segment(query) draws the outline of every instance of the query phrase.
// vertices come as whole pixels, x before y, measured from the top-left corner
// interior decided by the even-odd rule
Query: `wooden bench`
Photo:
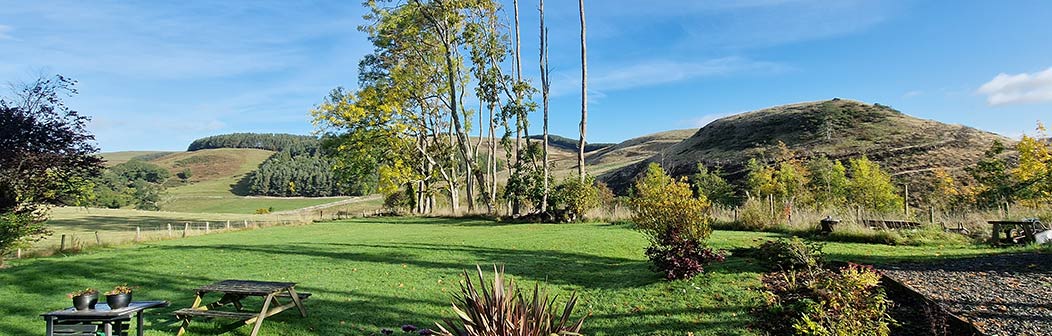
[[[99,326],[91,324],[75,324],[63,325],[55,325],[53,331],[52,330],[53,335],[74,336],[96,336],[99,331]]]
[[[864,224],[872,229],[913,229],[921,227],[921,224],[917,222],[906,221],[900,220],[884,220],[862,219]]]

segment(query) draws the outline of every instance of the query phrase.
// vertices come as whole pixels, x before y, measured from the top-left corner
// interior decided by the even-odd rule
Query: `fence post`
[[[248,227],[248,221],[246,220],[244,220],[243,225],[244,223],[244,228],[247,229]]]
[[[228,219],[225,224],[225,229],[228,230],[230,229],[230,222]]]
[[[935,213],[934,206],[930,206],[929,211],[929,216],[930,224],[934,225],[935,221]]]
[[[64,251],[66,244],[66,234],[62,234],[61,237],[60,247],[59,252]]]
[[[904,215],[905,215],[908,220],[909,218],[909,186],[908,184],[904,184]]]
[[[95,231],[94,233],[96,240],[96,244],[98,245],[102,245],[100,237],[98,231]]]
[[[170,238],[174,235],[173,234],[172,230],[173,232],[172,224],[170,223],[167,224],[168,237]]]
[[[141,241],[141,228],[138,226],[136,226],[136,230],[135,241],[137,242]]]
[[[189,229],[189,222],[185,223],[183,232],[182,236],[183,238],[187,237]]]
[[[209,222],[205,222],[205,232],[206,234],[210,233],[210,224]]]
[[[22,253],[22,249],[20,248],[18,248],[16,252],[16,259],[21,259]]]

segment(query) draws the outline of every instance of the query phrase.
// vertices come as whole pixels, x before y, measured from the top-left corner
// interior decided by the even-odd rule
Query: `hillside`
[[[111,167],[135,159],[147,161],[153,160],[176,152],[158,151],[121,151],[119,152],[111,152],[99,154],[105,162],[106,166]]]
[[[261,208],[272,208],[276,211],[287,211],[345,200],[347,197],[308,198],[298,197],[283,198],[273,197],[247,197],[247,177],[258,169],[261,164],[275,152],[267,150],[234,148],[222,148],[218,149],[204,149],[188,152],[117,152],[100,154],[109,161],[107,165],[113,165],[133,159],[140,159],[160,166],[169,170],[174,175],[188,169],[192,175],[186,183],[176,177],[170,178],[165,196],[159,205],[163,211],[172,211],[188,213],[233,213],[250,214]]]
[[[552,134],[549,134],[549,144],[551,147],[576,153],[578,148],[579,140]],[[617,145],[612,143],[588,143],[586,140],[585,147],[585,152],[588,153]],[[543,141],[543,135],[531,135],[530,140]]]
[[[696,129],[681,129],[651,134],[627,140],[623,142],[594,151],[586,154],[586,164],[602,171],[619,168],[648,158],[659,153],[665,149],[679,143],[688,138],[698,130]]]
[[[600,178],[617,190],[624,191],[646,162],[661,162],[666,169],[679,176],[694,173],[699,162],[711,167],[720,167],[733,178],[742,177],[744,164],[751,158],[769,158],[780,141],[785,143],[801,158],[825,156],[835,159],[845,159],[865,155],[878,162],[902,181],[925,185],[932,169],[942,167],[956,174],[964,174],[961,168],[975,163],[994,141],[1013,142],[1003,136],[959,125],[952,125],[913,117],[886,106],[839,99],[829,101],[811,102],[779,106],[726,117],[715,121],[702,128],[689,138],[640,163],[604,175]]]

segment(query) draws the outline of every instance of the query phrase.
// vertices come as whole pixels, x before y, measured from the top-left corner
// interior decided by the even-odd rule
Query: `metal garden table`
[[[97,304],[95,309],[79,311],[72,308],[50,312],[40,315],[46,320],[46,336],[53,336],[57,333],[65,335],[95,335],[100,325],[105,336],[126,335],[127,322],[131,319],[132,315],[136,315],[136,336],[143,336],[143,310],[151,308],[158,308],[170,306],[168,301],[137,301],[124,308],[112,309],[104,303]]]
[[[237,321],[232,326],[254,324],[251,336],[257,336],[264,319],[294,307],[298,309],[302,317],[307,317],[307,312],[302,302],[310,297],[310,293],[302,292],[298,294],[294,287],[297,283],[287,282],[275,282],[240,280],[225,280],[198,288],[196,297],[192,307],[178,310],[174,314],[183,321],[177,335],[183,335],[192,317],[232,319]],[[248,297],[264,297],[262,308],[257,312],[244,311],[241,300]],[[205,296],[211,293],[222,294],[219,300],[206,305],[202,305]],[[235,309],[234,311],[215,310],[231,304]],[[288,303],[282,303],[281,300],[288,300]]]

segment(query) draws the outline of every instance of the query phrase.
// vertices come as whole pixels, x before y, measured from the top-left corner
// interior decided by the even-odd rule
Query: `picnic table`
[[[138,301],[130,303],[126,308],[111,309],[106,303],[100,303],[96,305],[95,309],[79,311],[71,307],[66,309],[49,312],[40,315],[46,320],[46,336],[63,335],[73,335],[96,336],[101,325],[103,334],[107,336],[120,335],[127,335],[128,322],[134,314],[136,318],[136,336],[143,336],[143,310],[151,308],[161,308],[169,306],[169,301]]]
[[[178,310],[174,314],[183,321],[177,335],[183,335],[193,317],[228,319],[237,320],[231,327],[237,327],[243,325],[254,324],[251,336],[257,336],[264,319],[294,307],[298,309],[302,317],[307,317],[307,312],[302,302],[312,295],[306,292],[297,292],[294,287],[297,283],[289,282],[276,282],[241,280],[225,280],[204,286],[196,289],[196,297],[192,307]],[[258,312],[245,311],[241,301],[249,297],[264,297],[263,306]],[[217,301],[202,306],[205,296],[212,293],[221,294],[221,298]],[[232,304],[234,311],[215,309]],[[290,301],[283,304],[282,299]]]
[[[1037,242],[1037,234],[1051,229],[1049,226],[1042,223],[1036,219],[1031,220],[1017,221],[987,221],[992,225],[991,244],[1021,244]]]

